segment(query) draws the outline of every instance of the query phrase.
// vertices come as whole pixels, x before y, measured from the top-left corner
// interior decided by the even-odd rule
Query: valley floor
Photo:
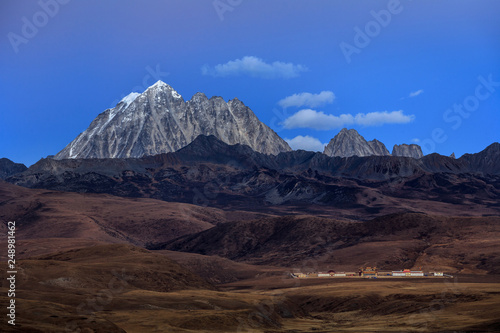
[[[244,211],[226,211],[221,209],[147,199],[114,197],[110,195],[69,193],[21,188],[0,182],[0,221],[15,221],[16,326],[7,325],[7,311],[9,283],[7,279],[8,238],[0,239],[0,301],[4,310],[0,314],[0,332],[43,333],[47,332],[152,333],[157,332],[208,333],[239,332],[284,333],[337,332],[500,332],[500,216],[467,216],[446,211],[441,215],[402,212],[370,219],[339,219],[309,215],[280,216]],[[454,278],[392,278],[388,279],[318,278],[293,279],[290,272],[351,272],[365,266],[376,266],[380,271],[406,269],[450,273]],[[0,223],[0,230],[7,236],[7,223]]]
[[[391,279],[381,280],[359,279],[292,279],[278,268],[266,267],[256,276],[218,285],[213,289],[196,280],[191,281],[191,287],[178,286],[179,290],[162,290],[163,286],[139,272],[170,264],[162,259],[165,255],[123,245],[104,245],[36,259],[20,260],[20,270],[30,271],[31,276],[20,279],[17,297],[17,323],[15,327],[6,324],[4,319],[0,324],[0,331],[5,332],[197,332],[264,332],[268,333],[349,332],[498,332],[500,328],[500,275],[464,275],[449,279]],[[116,264],[141,259],[137,267],[124,265],[126,274],[116,275],[118,286],[110,287],[108,279],[114,280],[113,275],[106,276],[105,272],[99,271],[104,263],[117,270]],[[7,289],[4,282],[0,291],[0,303],[6,304]],[[114,254],[101,261],[95,259],[101,250]],[[250,265],[238,264],[234,267],[226,266],[228,271],[237,267],[241,270],[250,269]],[[185,274],[176,266],[170,270],[173,275]],[[90,258],[92,269],[88,270],[86,257]],[[93,284],[97,288],[85,288],[86,284]],[[86,271],[84,278],[77,270]]]

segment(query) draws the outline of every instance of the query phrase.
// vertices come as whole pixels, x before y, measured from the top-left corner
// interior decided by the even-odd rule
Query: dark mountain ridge
[[[419,159],[398,156],[330,157],[324,154],[305,151],[295,151],[269,155],[256,152],[246,145],[228,145],[213,136],[199,136],[189,145],[176,152],[138,158],[116,159],[70,159],[64,160],[42,159],[24,172],[7,178],[8,182],[27,187],[79,192],[104,193],[132,197],[149,197],[163,200],[215,205],[219,207],[249,205],[311,204],[327,205],[345,208],[368,204],[363,197],[371,198],[371,206],[377,199],[383,207],[382,197],[421,199],[453,203],[480,202],[488,206],[497,207],[500,196],[500,144],[494,143],[478,154],[467,154],[458,159],[432,153]]]
[[[0,179],[6,179],[6,178],[15,174],[20,173],[26,170],[27,170],[27,168],[24,164],[16,163],[6,158],[1,158],[0,161]]]
[[[466,154],[457,159],[435,153],[424,156],[420,159],[398,156],[330,157],[321,153],[300,150],[280,153],[276,155],[268,155],[256,152],[246,145],[237,144],[229,145],[219,140],[214,136],[199,135],[192,143],[176,152],[135,158],[73,159],[57,160],[48,158],[43,159],[31,166],[28,170],[18,177],[12,177],[8,181],[19,183],[25,176],[39,172],[46,172],[56,175],[69,171],[80,172],[98,172],[104,175],[118,175],[125,170],[131,170],[137,172],[144,172],[149,169],[179,165],[187,166],[200,163],[224,164],[241,169],[265,168],[279,170],[300,172],[308,169],[325,172],[332,176],[341,176],[353,178],[379,180],[394,176],[406,177],[419,172],[442,172],[484,174],[500,175],[500,143],[494,143],[487,147],[481,152],[473,154]]]

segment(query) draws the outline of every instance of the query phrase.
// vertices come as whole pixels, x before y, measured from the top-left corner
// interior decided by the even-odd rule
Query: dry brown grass
[[[421,279],[399,280],[318,279],[298,280],[275,275],[262,275],[220,286],[216,290],[198,277],[161,254],[130,246],[118,245],[94,246],[20,261],[19,265],[17,301],[17,324],[15,329],[4,321],[0,322],[0,332],[65,332],[67,328],[77,328],[85,332],[238,332],[373,332],[437,332],[446,330],[462,332],[497,332],[500,324],[500,285],[496,279],[485,276],[429,280]],[[222,268],[228,270],[248,270],[253,266],[229,262],[224,258]],[[122,273],[115,282],[125,281],[121,288],[110,288],[109,282],[116,277],[112,270]],[[194,259],[215,262],[221,258],[208,258],[198,255],[189,255],[182,260],[188,261]],[[4,281],[0,293],[0,303],[7,304],[6,286]]]

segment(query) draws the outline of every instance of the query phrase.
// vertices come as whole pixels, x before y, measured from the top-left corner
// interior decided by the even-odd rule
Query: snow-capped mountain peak
[[[147,88],[144,92],[151,90],[161,91],[165,90],[172,91],[176,91],[170,85],[160,80],[157,81],[157,82]]]
[[[139,157],[175,151],[189,144],[200,135],[213,135],[227,144],[246,144],[256,151],[268,154],[276,154],[291,150],[287,143],[266,125],[259,121],[253,112],[240,101],[236,99],[226,102],[221,98],[199,98],[201,94],[196,94],[190,101],[184,101],[181,95],[160,79],[142,93],[132,93],[125,97],[115,108],[107,110],[97,116],[87,129],[55,156],[55,159],[78,158],[114,158]]]
[[[182,98],[182,96],[168,84],[160,80],[158,80],[158,81],[146,89],[145,92],[152,90],[156,91],[154,92],[166,90],[170,91],[170,92],[172,96],[173,97],[177,99]]]

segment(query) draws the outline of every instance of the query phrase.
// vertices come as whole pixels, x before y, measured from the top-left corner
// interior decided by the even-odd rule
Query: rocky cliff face
[[[187,103],[173,88],[162,81],[158,81],[141,94],[133,92],[119,102],[115,108],[106,110],[97,117],[86,130],[54,157],[55,159],[106,158],[116,158],[139,157],[175,151],[187,145],[200,135],[213,135],[227,144],[244,144],[261,153],[276,154],[292,150],[287,143],[272,130],[260,121],[250,109],[236,98],[226,103],[221,97],[213,97],[209,99],[202,93],[197,93]]]
[[[361,157],[375,155],[385,156],[390,155],[384,144],[375,139],[369,142],[366,141],[356,130],[352,129],[348,130],[344,128],[333,138],[325,148],[324,153],[325,154],[332,157],[335,156],[344,157],[357,156]]]
[[[392,153],[393,157],[394,156],[410,157],[418,159],[424,156],[423,154],[420,146],[415,144],[402,144],[400,145],[394,145]]]

